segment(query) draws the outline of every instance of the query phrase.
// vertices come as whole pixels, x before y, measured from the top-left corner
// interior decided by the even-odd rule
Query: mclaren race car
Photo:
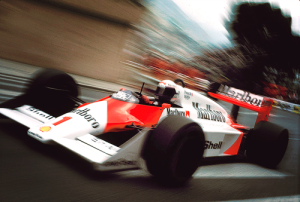
[[[211,96],[258,112],[255,128],[251,129],[233,122],[229,115],[219,104],[207,97],[195,91],[184,88],[184,84],[166,80],[160,82],[155,92],[155,97],[150,97],[142,94],[142,89],[139,93],[122,88],[117,92],[92,103],[86,103],[79,99],[77,85],[73,78],[67,74],[57,70],[47,70],[38,72],[23,94],[0,105],[0,113],[28,127],[28,135],[45,144],[58,144],[70,150],[90,162],[97,171],[115,171],[144,168],[157,178],[173,182],[184,182],[191,178],[203,158],[245,155],[252,161],[264,166],[273,167],[279,164],[285,153],[288,142],[288,130],[267,121],[272,105],[272,100],[267,98],[247,100],[237,99],[237,94],[231,97],[229,93],[210,93]]]

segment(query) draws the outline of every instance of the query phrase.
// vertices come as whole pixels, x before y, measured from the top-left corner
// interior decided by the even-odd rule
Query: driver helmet
[[[163,102],[168,103],[172,101],[171,99],[172,99],[177,92],[176,85],[175,83],[169,80],[164,80],[159,83],[155,92],[156,98],[159,102]]]

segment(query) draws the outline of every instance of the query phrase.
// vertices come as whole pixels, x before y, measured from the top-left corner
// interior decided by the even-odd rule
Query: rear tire
[[[247,136],[246,147],[246,154],[248,158],[254,162],[266,167],[273,168],[279,164],[283,157],[287,148],[289,136],[288,130],[281,127],[275,124],[261,120]]]
[[[204,148],[204,133],[199,125],[191,120],[184,117],[176,116],[169,116],[163,120],[151,134],[150,134],[145,146],[144,157],[149,172],[157,178],[165,182],[175,184],[181,184],[189,180],[198,167],[203,156]]]

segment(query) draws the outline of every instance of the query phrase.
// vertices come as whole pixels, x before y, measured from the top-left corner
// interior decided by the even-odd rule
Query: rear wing
[[[253,94],[249,93],[249,92],[238,89],[231,87],[221,85],[219,89],[216,93],[208,92],[209,96],[216,98],[235,105],[254,111],[259,113],[258,114],[255,124],[256,124],[261,121],[267,121],[271,110],[273,101],[272,99]]]

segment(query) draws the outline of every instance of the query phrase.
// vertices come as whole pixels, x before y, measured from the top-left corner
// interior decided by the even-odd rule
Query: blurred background
[[[300,51],[300,2],[296,0],[272,0],[268,1],[218,0],[211,1],[205,0],[86,0],[0,0],[0,59],[41,67],[59,69],[72,74],[133,87],[140,87],[142,82],[146,82],[146,87],[151,88],[156,86],[158,80],[167,79],[173,80],[180,78],[186,83],[187,87],[199,91],[205,92],[209,90],[213,83],[220,83],[281,100],[299,104],[300,98],[300,65],[299,61]]]
[[[269,121],[288,129],[290,133],[288,149],[283,160],[276,169],[263,168],[244,159],[230,160],[203,165],[195,173],[191,182],[183,187],[164,187],[144,171],[129,171],[112,174],[103,174],[92,172],[86,162],[59,147],[46,147],[27,135],[27,128],[5,119],[0,119],[0,201],[170,201],[299,201],[300,115],[291,112],[300,113],[300,62],[300,0],[274,0],[256,1],[234,0],[0,0],[0,103],[20,95],[34,72],[41,68],[55,68],[69,73],[77,82],[81,93],[80,98],[87,102],[93,102],[123,87],[130,90],[141,89],[142,82],[146,82],[146,90],[155,89],[159,79],[182,79],[188,87],[204,94],[219,83],[261,95],[275,98],[274,107],[271,111]],[[257,116],[256,112],[241,108],[237,120],[240,124],[253,127]],[[217,102],[229,113],[232,105],[218,100]]]

